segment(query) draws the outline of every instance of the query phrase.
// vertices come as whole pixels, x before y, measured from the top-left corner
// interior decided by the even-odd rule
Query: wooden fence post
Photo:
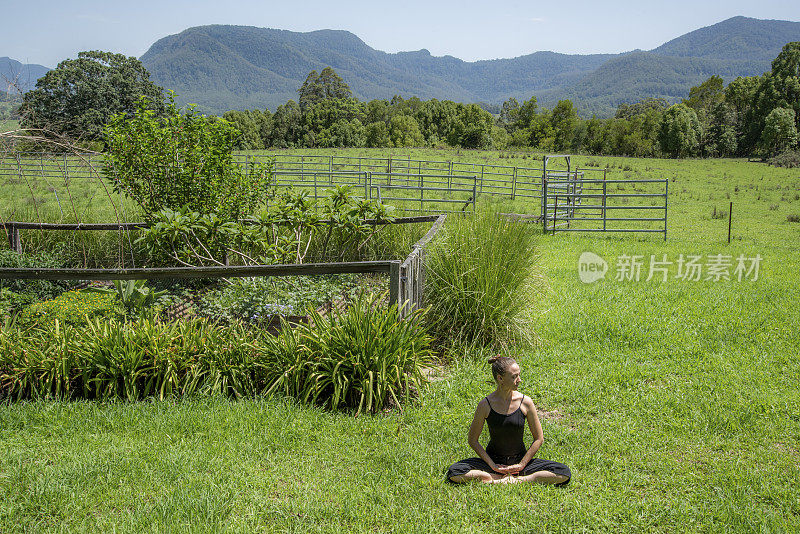
[[[389,279],[389,307],[397,305],[399,297],[400,287],[400,269],[401,261],[395,260],[390,262]]]
[[[9,223],[6,223],[5,227],[8,234],[8,238],[11,249],[20,255],[22,252],[22,248],[20,236],[20,231],[13,222]]]

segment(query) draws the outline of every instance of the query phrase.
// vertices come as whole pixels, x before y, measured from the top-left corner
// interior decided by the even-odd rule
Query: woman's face
[[[498,385],[514,390],[516,390],[522,381],[520,374],[520,368],[517,363],[513,363],[504,374],[498,376]]]

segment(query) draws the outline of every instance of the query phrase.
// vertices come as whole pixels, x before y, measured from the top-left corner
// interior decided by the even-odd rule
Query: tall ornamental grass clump
[[[421,324],[421,311],[400,321],[398,306],[383,307],[375,295],[365,296],[361,295],[347,310],[323,317],[317,312],[313,312],[310,323],[294,330],[284,327],[282,336],[273,340],[274,348],[268,352],[278,357],[266,373],[270,391],[277,390],[305,401],[333,408],[355,408],[357,412],[378,410],[389,404],[400,405],[399,397],[417,394],[424,380],[422,370],[433,363],[433,353],[430,348],[430,339]]]
[[[376,411],[390,405],[400,406],[400,397],[415,395],[423,384],[422,369],[431,363],[430,339],[421,326],[419,313],[399,322],[397,306],[387,308],[374,297],[360,297],[349,310],[324,318],[314,313],[311,324],[291,328],[286,323],[278,336],[237,323],[222,326],[205,319],[161,323],[149,317],[130,321],[92,319],[79,326],[57,322],[30,328],[14,327],[10,320],[0,328],[0,399],[71,398],[140,400],[188,395],[220,395],[238,397],[282,392],[303,401],[335,409],[350,408],[360,411]]]
[[[483,210],[470,217],[452,217],[431,245],[426,265],[425,303],[428,308],[425,318],[431,334],[441,342],[474,344],[501,347],[514,342],[529,340],[530,330],[529,319],[534,297],[543,280],[537,268],[535,248],[535,227],[500,216],[494,210]]]
[[[76,326],[59,322],[27,329],[9,327],[0,329],[0,396],[19,400],[44,397],[135,400],[151,397],[161,399],[177,395],[216,394],[237,397],[260,393],[257,359],[267,356],[255,351],[244,342],[253,335],[236,326],[222,328],[208,321],[199,319],[169,323],[158,322],[148,318],[133,321],[103,320],[97,318]]]

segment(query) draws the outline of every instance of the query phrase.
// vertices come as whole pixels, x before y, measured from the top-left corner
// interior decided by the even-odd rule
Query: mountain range
[[[672,103],[688,96],[689,89],[716,74],[729,81],[738,76],[758,75],[770,69],[770,64],[787,42],[800,40],[800,22],[735,17],[688,33],[649,51],[637,50],[619,54],[573,55],[542,51],[514,58],[467,62],[451,56],[433,57],[428,50],[388,53],[373,49],[354,34],[340,30],[301,32],[244,26],[215,25],[194,27],[156,41],[140,59],[156,84],[175,91],[178,103],[196,102],[200,110],[216,114],[233,109],[274,109],[290,99],[297,99],[297,91],[311,70],[319,71],[328,66],[334,68],[361,101],[396,96],[498,104],[512,96],[521,102],[535,95],[541,104],[548,107],[565,98],[571,99],[582,115],[610,116],[621,102],[632,103],[648,97],[663,97]]]
[[[572,55],[541,51],[515,58],[466,62],[451,56],[434,57],[426,50],[390,54],[373,49],[356,36],[346,31],[324,30],[302,33],[264,28],[218,25],[194,27],[156,41],[141,59],[156,83],[176,91],[181,102],[195,102],[208,111],[267,107],[272,110],[289,99],[297,99],[297,91],[308,73],[330,65],[342,76],[358,99],[391,98],[394,94],[469,102],[499,103],[513,96],[522,102],[534,94],[544,106],[553,106],[559,99],[570,98],[583,115],[608,116],[622,102],[634,102],[647,97],[662,97],[674,102],[687,96],[691,87],[716,74],[729,81],[738,76],[758,75],[770,69],[770,64],[787,42],[800,40],[800,22],[778,21],[737,17],[687,33],[652,50],[613,54]]]
[[[0,92],[15,94],[19,92],[25,92],[35,87],[36,81],[50,69],[44,66],[36,64],[24,64],[8,57],[0,57]]]

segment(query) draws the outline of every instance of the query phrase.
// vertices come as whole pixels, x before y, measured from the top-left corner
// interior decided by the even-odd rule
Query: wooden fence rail
[[[89,224],[83,223],[72,224],[64,223],[44,223],[12,221],[8,221],[0,224],[6,232],[11,249],[22,254],[22,243],[20,230],[65,231],[126,231],[149,228],[150,224],[145,222],[123,223],[93,223]],[[365,219],[363,223],[371,225],[408,224],[426,222],[433,222],[437,220],[438,215],[426,215],[422,216],[403,217],[387,220]],[[330,220],[321,220],[320,225],[328,225],[334,222]],[[255,221],[245,219],[239,222],[246,224],[255,224]]]

